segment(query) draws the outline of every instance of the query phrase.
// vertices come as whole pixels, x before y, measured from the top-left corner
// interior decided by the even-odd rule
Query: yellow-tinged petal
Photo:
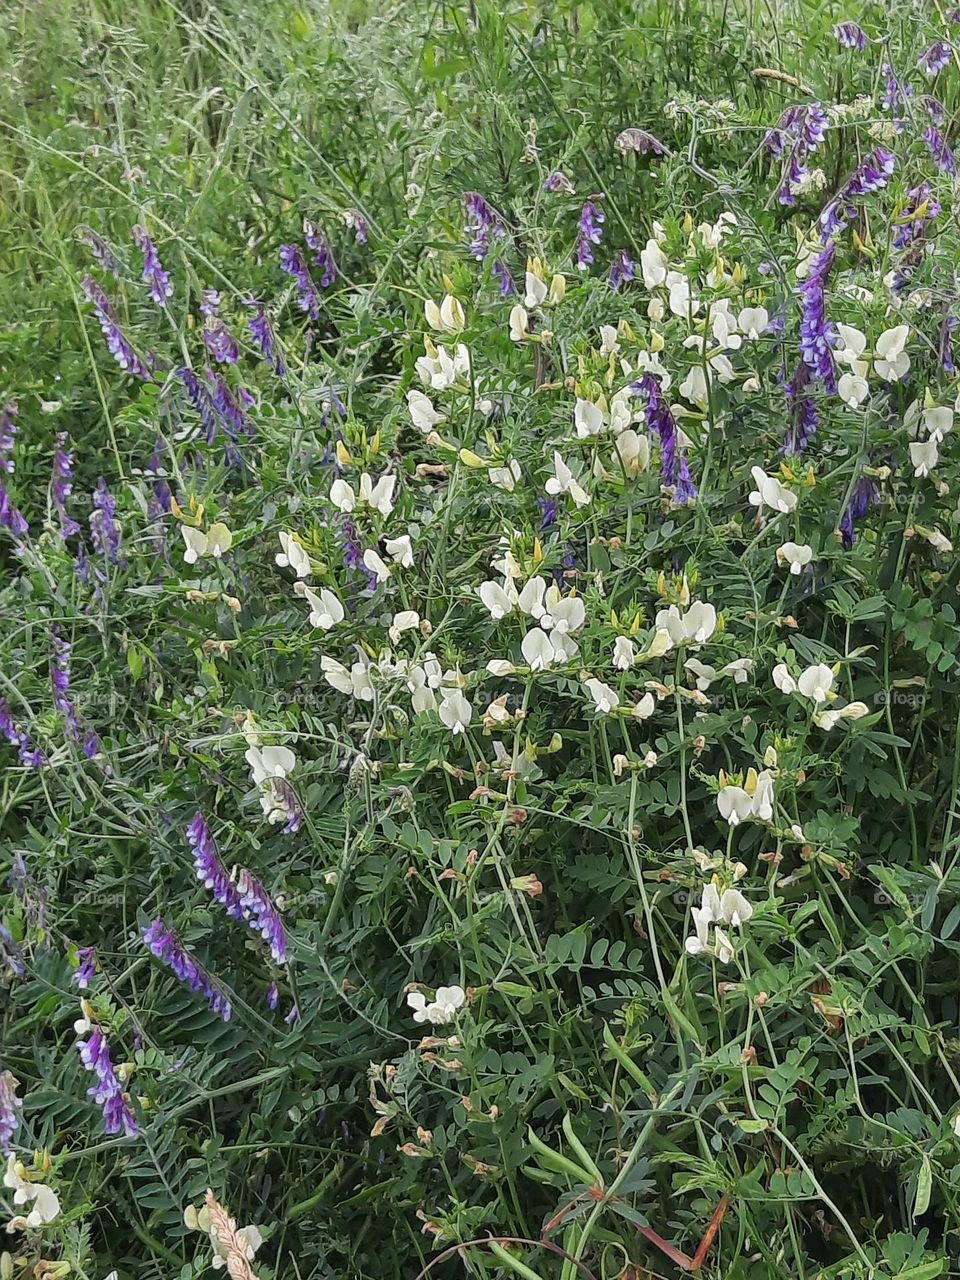
[[[460,448],[458,455],[460,460],[469,467],[476,469],[482,469],[487,467],[487,462],[474,452],[466,448]]]
[[[657,330],[651,330],[649,337],[650,349],[654,354],[658,353],[664,349],[665,343],[663,336]]]
[[[728,785],[728,780],[727,775],[723,769],[720,769],[718,775],[718,781],[721,789]]]
[[[619,622],[617,613],[615,609],[611,608],[610,613],[610,617],[611,625],[615,628],[619,627]]]
[[[758,775],[755,769],[751,766],[747,771],[744,781],[743,788],[750,796],[754,795],[758,784]]]
[[[562,274],[557,273],[552,277],[548,297],[549,304],[556,306],[561,304],[565,298],[566,286],[565,278]]]
[[[381,445],[381,437],[379,429],[370,440],[368,446],[369,451],[371,455],[375,455],[379,453]]]
[[[533,555],[533,563],[535,567],[539,565],[543,559],[543,552],[541,543],[539,537],[536,537],[534,542]]]
[[[345,466],[352,465],[353,460],[342,440],[338,440],[336,446],[336,453],[337,459],[340,464]]]
[[[446,273],[443,273],[441,277],[446,293],[454,295],[456,291],[454,283]]]

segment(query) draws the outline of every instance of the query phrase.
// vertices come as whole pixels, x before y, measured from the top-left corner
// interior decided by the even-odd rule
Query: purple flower
[[[261,935],[269,947],[272,956],[279,965],[286,962],[286,941],[283,926],[277,911],[261,882],[246,869],[241,867],[236,874],[236,883],[245,917],[252,928]]]
[[[27,522],[23,515],[13,503],[4,487],[0,483],[0,527],[6,527],[18,541],[25,537],[29,530]]]
[[[21,1124],[19,1113],[23,1103],[16,1093],[18,1082],[9,1071],[2,1071],[0,1075],[0,1150],[5,1156],[9,1156],[11,1151],[11,1140]]]
[[[109,350],[122,370],[144,381],[152,381],[152,376],[146,365],[134,351],[122,333],[111,305],[100,286],[88,274],[82,282],[81,287],[88,300],[93,306]]]
[[[927,75],[932,78],[937,76],[950,62],[952,54],[950,45],[941,40],[935,42],[918,57],[918,67]]]
[[[91,228],[86,226],[79,226],[76,231],[76,236],[90,251],[93,257],[100,267],[119,280],[122,274],[121,264],[113,250],[105,240]]]
[[[144,260],[142,275],[142,280],[148,287],[149,296],[156,305],[161,306],[173,295],[173,287],[168,274],[161,266],[155,246],[143,226],[137,225],[132,230],[132,238],[143,254]]]
[[[266,1006],[272,1011],[277,1010],[279,999],[279,990],[276,982],[273,982],[268,989],[265,998]]]
[[[942,171],[953,177],[957,176],[957,168],[953,153],[935,124],[931,122],[924,131],[923,138],[937,167]]]
[[[72,491],[72,456],[67,450],[67,433],[59,433],[56,438],[51,480],[51,502],[59,517],[61,537],[65,539],[80,531],[80,526],[67,512],[67,501]]]
[[[202,382],[193,369],[185,366],[176,370],[176,375],[183,384],[191,403],[198,414],[208,444],[213,444],[216,440],[218,428],[218,414],[208,387]]]
[[[960,320],[945,310],[939,333],[938,350],[939,358],[942,369],[948,374],[956,373],[956,367],[953,353],[952,338],[960,324]]]
[[[170,968],[178,980],[188,986],[190,990],[203,996],[211,1010],[225,1022],[230,1020],[232,1011],[230,1001],[226,995],[216,987],[210,978],[184,946],[176,934],[166,926],[162,918],[158,917],[143,929],[143,939],[150,952]]]
[[[578,224],[578,235],[575,252],[577,268],[583,272],[594,262],[592,246],[600,243],[603,234],[602,225],[605,220],[605,215],[597,206],[593,200],[587,200],[582,208]]]
[[[284,1020],[285,1024],[291,1025],[299,1019],[299,1012],[298,1005],[294,1002]]]
[[[844,507],[839,525],[842,543],[845,549],[851,549],[855,540],[855,523],[863,519],[871,508],[879,503],[879,491],[874,481],[861,473],[854,485]]]
[[[264,304],[254,299],[245,304],[254,307],[255,311],[248,322],[248,328],[252,341],[267,363],[280,378],[285,375],[285,366],[268,313]]]
[[[669,408],[663,398],[659,382],[654,374],[646,374],[631,385],[631,389],[645,399],[645,419],[647,428],[658,436],[661,449],[661,484],[673,490],[673,502],[678,505],[686,505],[698,496],[685,460],[679,453],[677,427]]]
[[[556,523],[557,517],[557,503],[556,499],[547,497],[548,498],[537,498],[536,503],[540,510],[541,517],[540,522],[538,527],[538,531],[543,531]]]
[[[219,856],[208,826],[202,814],[198,812],[187,829],[187,839],[193,851],[194,867],[197,877],[225,909],[229,917],[238,920],[243,920],[243,909],[240,897]]]
[[[344,215],[344,221],[347,228],[354,231],[356,243],[362,247],[368,243],[369,231],[368,223],[360,211],[356,209],[350,209]]]
[[[218,363],[236,364],[239,358],[239,347],[235,338],[226,325],[218,316],[208,316],[203,332],[203,341],[211,357]]]
[[[491,267],[491,274],[498,281],[500,294],[503,297],[511,295],[514,291],[514,284],[508,268],[501,257],[493,260]]]
[[[465,234],[470,242],[470,250],[477,261],[481,261],[487,256],[491,246],[491,238],[501,238],[506,234],[501,221],[484,198],[479,193],[471,192],[464,195],[465,217]]]
[[[0,736],[6,739],[9,744],[16,747],[21,764],[26,768],[36,770],[47,764],[46,757],[40,749],[32,744],[28,734],[16,726],[5,698],[0,698]]]
[[[343,561],[346,568],[353,570],[363,570],[367,572],[363,563],[363,547],[359,538],[355,525],[348,515],[342,514],[334,517],[335,534],[343,552]]]
[[[801,452],[808,447],[815,435],[819,424],[819,415],[815,404],[808,392],[810,377],[810,369],[802,360],[797,366],[791,379],[783,388],[787,400],[790,413],[790,424],[785,444],[780,448],[780,453],[787,456]]]
[[[116,519],[116,501],[110,493],[105,480],[100,476],[93,497],[94,510],[89,518],[90,533],[94,550],[113,563],[119,562],[121,529]]]
[[[82,733],[82,727],[70,695],[70,674],[71,644],[63,638],[59,626],[53,625],[50,631],[52,654],[50,666],[50,675],[54,708],[64,719],[68,737],[76,741],[80,740]]]
[[[912,87],[903,84],[890,64],[884,64],[881,71],[885,77],[885,87],[881,106],[890,111],[893,119],[901,132],[904,127],[904,121],[907,114],[907,104],[913,93]]]
[[[293,277],[296,282],[299,295],[298,306],[314,320],[319,318],[321,302],[320,296],[310,276],[308,267],[300,251],[295,245],[284,244],[279,247],[280,264],[283,271]]]
[[[15,468],[11,455],[14,445],[17,428],[15,420],[18,412],[18,406],[13,402],[9,402],[0,406],[0,472],[12,474]]]
[[[849,21],[834,25],[833,31],[839,47],[854,50],[861,52],[865,50],[867,45],[867,38],[863,30],[856,22]]]
[[[94,1025],[89,1034],[89,1039],[76,1042],[82,1064],[97,1077],[96,1084],[88,1090],[88,1094],[103,1110],[106,1135],[115,1135],[123,1131],[127,1137],[137,1137],[138,1127],[132,1110],[123,1093],[111,1061],[108,1040],[99,1027]]]
[[[825,292],[826,280],[835,256],[835,245],[829,244],[818,256],[810,273],[798,288],[801,305],[800,336],[799,344],[801,357],[813,377],[823,382],[827,390],[833,395],[836,391],[836,380],[832,349],[836,335],[832,325],[827,321],[825,311]]]
[[[791,143],[799,144],[803,155],[814,150],[824,141],[828,118],[820,102],[792,106],[783,112],[775,127],[768,132],[763,141],[763,146],[776,158],[780,158]]]
[[[315,255],[314,261],[321,274],[321,288],[326,289],[332,285],[336,277],[336,265],[329,242],[325,234],[314,223],[304,219],[304,237],[308,246]]]
[[[208,317],[216,317],[221,303],[221,295],[217,290],[211,289],[205,289],[202,294],[202,299],[199,305],[199,309],[201,313]]]
[[[92,946],[76,949],[76,958],[79,963],[72,975],[72,982],[79,990],[86,990],[97,973],[96,949]]]
[[[840,231],[846,222],[852,220],[857,215],[853,200],[883,189],[887,184],[896,167],[895,156],[878,147],[850,177],[831,202],[825,207],[820,216],[821,238],[825,239]]]
[[[575,188],[573,184],[561,171],[557,170],[550,173],[543,183],[544,189],[551,192],[558,192],[567,195],[571,195],[575,194]]]
[[[626,250],[621,249],[615,256],[611,265],[609,279],[611,288],[616,291],[620,288],[621,283],[634,280],[635,265]]]

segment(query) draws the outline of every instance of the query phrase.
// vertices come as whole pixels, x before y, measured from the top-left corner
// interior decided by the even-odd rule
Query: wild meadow
[[[695,1272],[710,1280],[926,1280],[960,1273],[960,571],[958,128],[960,11],[931,0],[890,5],[804,0],[467,0],[9,0],[0,32],[0,1280],[341,1280],[665,1280]]]

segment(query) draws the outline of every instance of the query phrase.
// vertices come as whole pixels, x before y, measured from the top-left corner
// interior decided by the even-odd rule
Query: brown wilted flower
[[[623,154],[631,152],[641,155],[651,154],[657,156],[668,154],[667,148],[649,132],[636,127],[628,127],[621,132],[614,141],[614,148]]]

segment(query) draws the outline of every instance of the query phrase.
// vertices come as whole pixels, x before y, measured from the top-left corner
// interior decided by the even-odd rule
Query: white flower
[[[712,683],[719,677],[716,669],[699,661],[695,658],[690,658],[684,664],[685,669],[690,671],[695,677],[697,689],[703,692],[707,691]]]
[[[670,272],[667,279],[668,291],[668,305],[672,313],[681,318],[691,318],[697,314],[700,308],[700,303],[693,295],[690,281],[687,277],[676,272]]]
[[[785,542],[776,550],[776,557],[779,565],[789,564],[791,575],[799,575],[806,566],[811,563],[813,556],[812,548],[806,544],[797,544],[793,542]]]
[[[343,620],[345,615],[343,606],[335,594],[326,589],[316,592],[303,585],[301,594],[306,598],[310,606],[309,622],[312,627],[327,631]]]
[[[488,473],[489,480],[497,487],[509,492],[513,492],[517,483],[521,478],[522,473],[519,463],[515,460],[511,460],[507,465],[500,467],[491,467]]]
[[[572,633],[582,628],[586,621],[586,611],[583,598],[579,596],[561,596],[559,589],[555,584],[551,584],[544,597],[544,608],[540,618],[540,625],[545,628],[564,635]]]
[[[454,385],[458,378],[468,378],[470,371],[469,353],[463,344],[459,344],[452,356],[442,345],[437,347],[435,356],[426,355],[417,359],[415,368],[424,385],[435,390],[445,390]]]
[[[414,426],[425,434],[433,430],[443,419],[443,415],[436,410],[428,396],[415,388],[407,391],[407,403],[410,416]]]
[[[464,733],[472,717],[472,707],[470,703],[459,689],[444,690],[439,713],[440,718],[444,725],[451,731],[454,736]]]
[[[528,308],[533,309],[543,305],[548,295],[548,284],[532,271],[527,270],[525,274],[525,290],[524,305]]]
[[[750,818],[753,811],[753,797],[741,787],[733,785],[728,785],[721,788],[717,798],[718,806],[721,816],[728,821],[730,826],[736,826]]]
[[[812,700],[817,703],[828,701],[833,686],[835,677],[831,668],[825,664],[817,664],[806,669],[800,676],[797,682],[797,691],[803,696]]]
[[[457,985],[447,987],[441,987],[437,989],[433,1007],[435,1011],[431,1018],[434,1023],[447,1023],[454,1020],[457,1012],[465,1003],[466,995],[463,989]]]
[[[258,787],[272,779],[286,779],[295,768],[297,761],[294,752],[289,748],[281,745],[260,748],[252,746],[247,749],[244,757],[250,768],[253,781]]]
[[[373,699],[373,687],[370,679],[369,668],[365,663],[357,662],[349,669],[332,657],[321,656],[321,668],[328,683],[340,692],[350,695],[360,700],[369,701]]]
[[[198,558],[209,556],[219,560],[232,544],[232,533],[222,522],[215,522],[206,533],[198,529],[185,525],[180,525],[186,548],[183,560],[188,564],[195,564]]]
[[[41,1183],[26,1180],[24,1165],[11,1152],[3,1179],[3,1185],[14,1192],[13,1201],[15,1205],[25,1205],[33,1201],[33,1207],[25,1219],[27,1226],[33,1228],[47,1224],[55,1220],[60,1212],[60,1204],[56,1193],[50,1188]]]
[[[837,386],[839,396],[849,408],[858,408],[869,395],[869,385],[864,377],[854,373],[843,373],[839,378]]]
[[[514,664],[508,660],[496,659],[488,661],[486,669],[491,674],[497,676],[507,676],[515,673],[516,669]]]
[[[636,653],[634,642],[625,637],[619,636],[614,640],[613,657],[613,666],[622,671],[628,670],[635,661]]]
[[[798,687],[796,681],[787,668],[786,664],[780,663],[775,666],[772,673],[772,678],[776,687],[786,694],[792,694],[797,692]]]
[[[295,571],[297,578],[307,578],[311,572],[310,560],[308,554],[294,536],[282,531],[278,534],[283,551],[275,556],[275,563],[280,567],[291,567]]]
[[[365,567],[375,575],[378,583],[386,582],[391,575],[391,569],[375,549],[369,549],[364,552],[362,560]]]
[[[749,902],[737,888],[726,888],[720,898],[720,917],[726,923],[738,929],[753,916],[753,908]]]
[[[600,355],[607,356],[618,353],[620,349],[620,345],[618,339],[618,331],[615,325],[600,325],[601,340]]]
[[[430,328],[455,333],[459,332],[465,327],[466,319],[462,306],[458,300],[447,294],[439,307],[431,300],[425,301],[425,314],[427,323]]]
[[[869,713],[869,707],[861,701],[854,701],[837,710],[825,710],[814,714],[813,721],[819,727],[829,731],[834,728],[840,720],[858,720]]]
[[[732,676],[735,684],[743,684],[748,680],[753,671],[754,664],[751,658],[740,658],[731,661],[721,668],[718,674],[722,676]]]
[[[769,323],[769,314],[766,308],[761,307],[748,307],[741,310],[738,319],[739,328],[748,339],[758,339],[766,330]]]
[[[263,1238],[257,1226],[252,1224],[236,1229],[235,1236],[239,1243],[248,1262],[253,1261],[259,1248],[263,1242]],[[218,1270],[228,1266],[228,1261],[231,1255],[227,1249],[220,1241],[215,1232],[211,1230],[209,1234],[214,1253],[211,1264],[214,1270]]]
[[[596,678],[592,678],[585,681],[585,685],[594,700],[597,711],[603,714],[607,714],[619,706],[619,697],[615,690],[608,685]]]
[[[666,280],[668,265],[668,261],[663,251],[655,239],[649,239],[640,254],[640,264],[644,282],[647,289],[652,289],[663,284]]]
[[[589,504],[590,498],[577,481],[559,453],[555,451],[553,460],[555,476],[547,479],[545,486],[546,492],[553,497],[563,493],[568,493],[578,508]]]
[[[659,610],[654,621],[658,631],[665,630],[673,646],[678,647],[684,644],[704,644],[716,630],[717,618],[715,607],[711,604],[700,601],[694,601],[682,616],[676,605],[672,605],[666,610]]]
[[[680,393],[684,398],[701,407],[707,407],[709,400],[709,394],[708,385],[704,369],[699,365],[695,365],[689,371],[679,388]]]
[[[478,589],[478,594],[494,620],[499,620],[508,615],[517,603],[517,593],[511,581],[507,580],[503,587],[491,580],[483,582]]]
[[[940,444],[952,428],[954,417],[954,410],[948,407],[940,406],[931,406],[923,410],[922,417],[924,426],[931,441],[936,444]]]
[[[866,348],[866,337],[861,331],[853,326],[839,323],[836,327],[839,342],[833,353],[837,362],[850,365],[861,370],[867,368],[862,358]]]
[[[509,318],[510,337],[513,342],[523,342],[528,335],[529,327],[529,318],[527,312],[520,304],[516,304],[511,310]]]
[[[779,513],[789,513],[797,506],[797,496],[781,484],[776,478],[769,476],[758,466],[753,466],[750,471],[757,489],[749,494],[749,503],[757,507],[766,506]]]
[[[525,613],[538,620],[542,618],[545,612],[544,597],[547,585],[545,579],[539,576],[534,576],[529,579],[520,592],[517,601],[519,608]]]
[[[925,535],[926,539],[931,546],[938,551],[944,553],[953,552],[953,543],[938,529],[929,530]]]
[[[633,708],[632,713],[633,717],[639,720],[644,720],[650,717],[653,713],[655,709],[655,700],[652,693],[647,692]]]
[[[359,490],[356,494],[347,482],[339,478],[333,482],[330,492],[330,500],[341,512],[350,513],[359,505],[366,505],[376,510],[385,518],[393,511],[393,495],[397,477],[385,474],[375,485],[369,473],[363,473],[360,478]]]
[[[591,401],[578,397],[576,401],[574,412],[574,421],[578,438],[587,438],[599,434],[605,425],[605,416],[602,409]]]
[[[424,1023],[428,1021],[430,1016],[428,1003],[426,997],[422,992],[414,991],[407,994],[407,1006],[413,1010],[413,1020],[417,1023]]]
[[[900,325],[885,331],[877,340],[874,366],[878,375],[886,381],[900,381],[909,371],[911,360],[904,349],[909,332],[909,325]]]
[[[753,794],[753,816],[763,821],[771,821],[773,814],[774,798],[773,775],[770,770],[765,769],[757,776],[755,788]]]
[[[910,459],[914,469],[914,476],[920,478],[927,477],[937,464],[939,459],[938,446],[934,440],[923,442],[910,442],[909,447]]]
[[[521,651],[524,658],[531,671],[539,671],[550,667],[556,659],[556,652],[548,635],[541,628],[537,627],[531,630],[525,635],[521,644]]]
[[[403,535],[393,539],[387,538],[383,541],[388,555],[403,567],[412,567],[414,563],[410,535]]]
[[[714,932],[716,958],[719,963],[725,965],[731,962],[735,953],[733,946],[722,929],[717,926]]]
[[[624,430],[617,436],[614,447],[625,472],[630,476],[635,476],[647,470],[650,460],[650,445],[648,437],[644,434],[639,433],[631,428]]]
[[[410,609],[395,614],[389,628],[388,633],[393,644],[397,644],[400,635],[406,631],[418,629],[420,623],[420,614]]]

